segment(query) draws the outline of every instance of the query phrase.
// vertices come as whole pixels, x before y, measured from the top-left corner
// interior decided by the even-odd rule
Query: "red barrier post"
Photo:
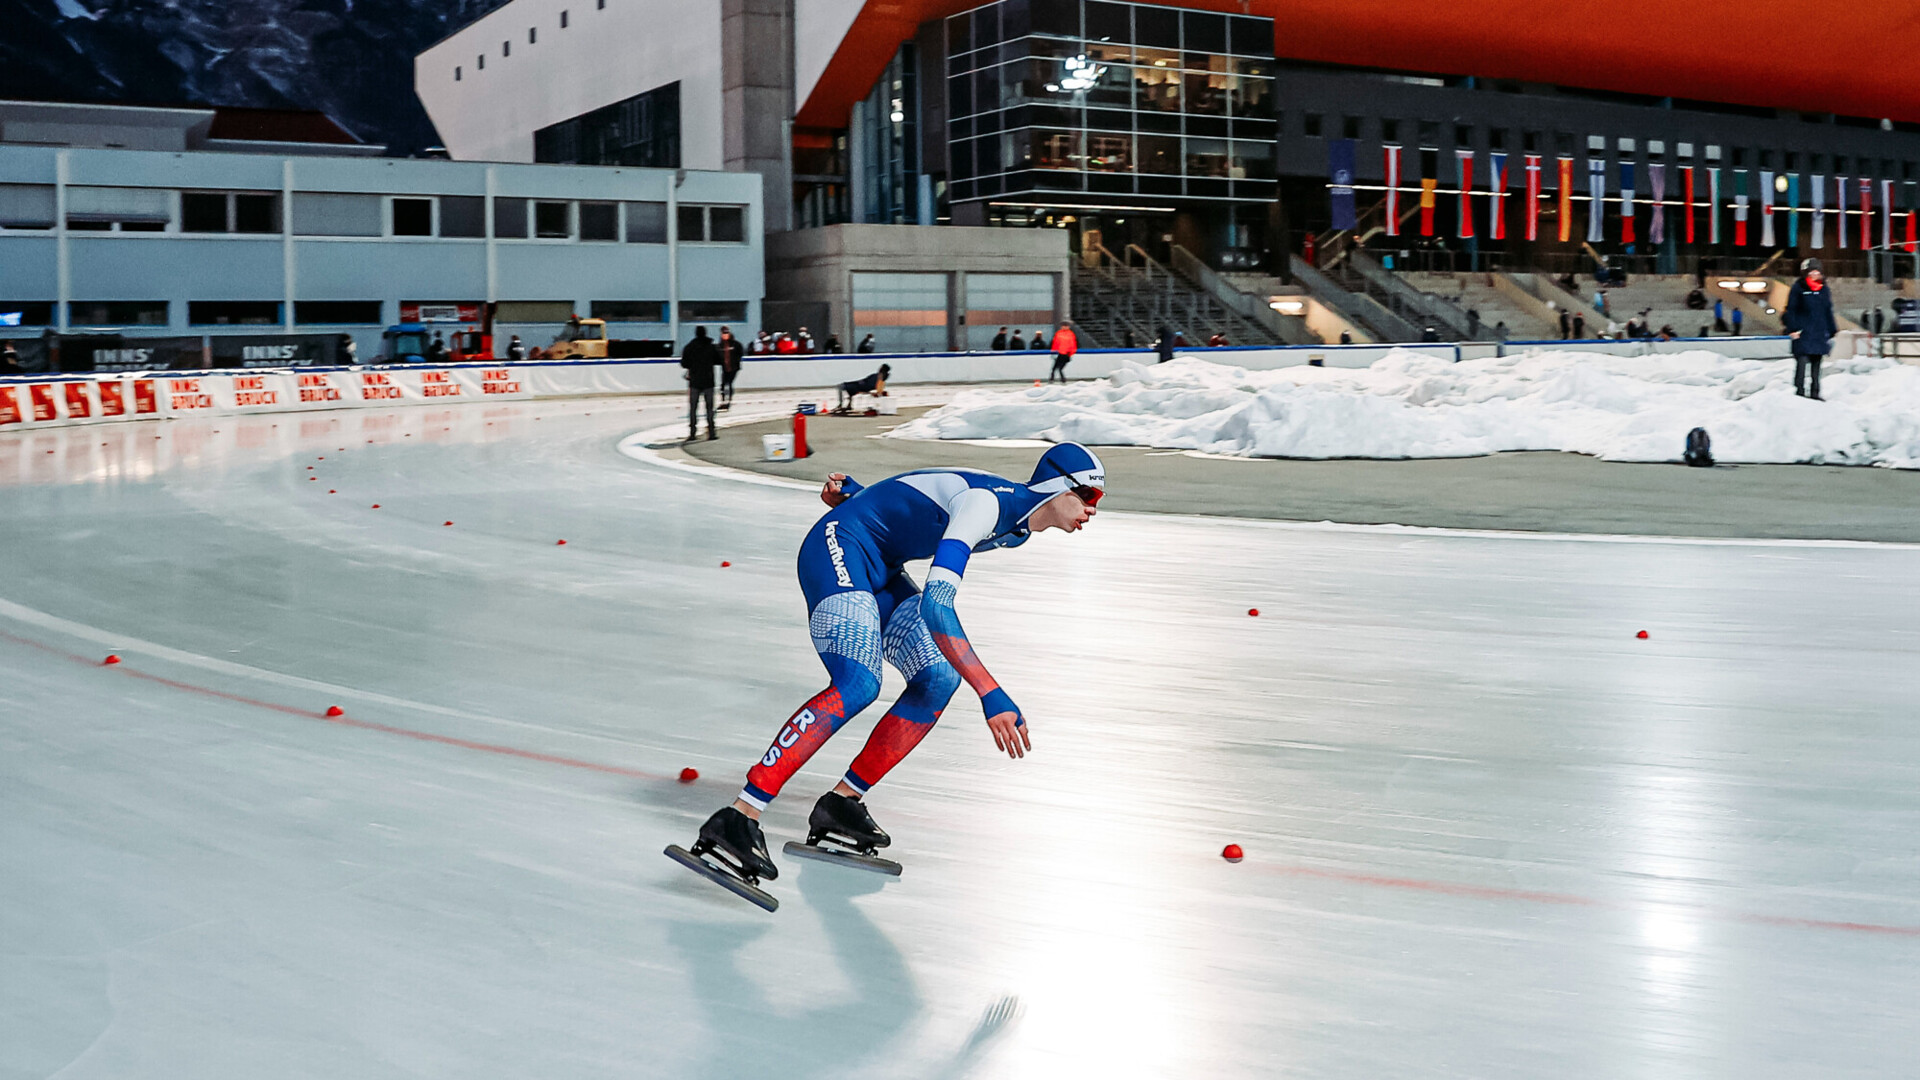
[[[805,414],[796,410],[792,418],[792,426],[795,460],[810,456],[810,451],[807,444],[806,430],[807,426]]]

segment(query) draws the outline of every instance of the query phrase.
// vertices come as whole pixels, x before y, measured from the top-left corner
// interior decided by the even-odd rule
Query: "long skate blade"
[[[793,841],[784,844],[784,851],[791,856],[848,866],[897,877],[901,875],[902,867],[899,863],[874,856],[866,856]]]
[[[669,845],[664,850],[664,854],[674,861],[769,912],[777,911],[779,904],[778,899],[756,887],[711,864],[678,845]]]

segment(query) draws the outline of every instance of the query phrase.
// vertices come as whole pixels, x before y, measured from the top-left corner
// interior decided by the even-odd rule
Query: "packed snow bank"
[[[1689,429],[1707,428],[1717,460],[1740,462],[1818,463],[1920,468],[1920,368],[1871,357],[1826,363],[1822,403],[1793,394],[1791,361],[1739,359],[1704,350],[1640,357],[1554,351],[1457,362],[1396,350],[1365,369],[1298,367],[1256,372],[1184,356],[1162,365],[1129,364],[1108,379],[1015,391],[965,391],[948,404],[887,433],[892,437],[927,439],[1043,439],[1101,445],[1137,445],[1251,457],[1391,459],[1472,456],[1504,451],[1559,450],[1624,461],[1678,460]]]

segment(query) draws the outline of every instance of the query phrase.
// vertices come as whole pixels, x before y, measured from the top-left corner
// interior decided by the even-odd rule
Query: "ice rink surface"
[[[621,437],[673,420],[668,402],[648,399],[130,424],[0,436],[0,1079],[452,1077],[1884,1077],[1914,1074],[1920,1048],[1920,550],[1899,547],[1530,539],[1105,514],[1082,533],[975,559],[960,605],[980,654],[1033,718],[1034,754],[1001,758],[964,688],[933,735],[869,799],[907,870],[896,880],[779,856],[881,711],[850,722],[766,816],[782,910],[765,915],[661,857],[730,796],[786,715],[823,684],[792,575],[795,548],[823,507],[808,493],[675,471],[618,454]]]

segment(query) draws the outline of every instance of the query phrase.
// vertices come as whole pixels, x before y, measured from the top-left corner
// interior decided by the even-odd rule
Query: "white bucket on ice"
[[[794,442],[792,434],[768,434],[762,436],[763,446],[763,459],[769,461],[794,461]]]

